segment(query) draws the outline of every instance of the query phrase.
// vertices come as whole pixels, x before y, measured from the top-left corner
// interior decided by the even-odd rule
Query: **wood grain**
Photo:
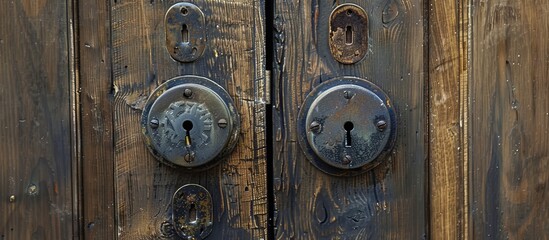
[[[466,156],[467,144],[467,108],[468,63],[469,10],[467,1],[431,1],[429,5],[429,135],[429,177],[430,215],[430,237],[434,239],[467,239],[467,182],[468,160]]]
[[[71,119],[70,96],[71,79],[69,74],[68,37],[69,24],[67,15],[69,10],[66,1],[40,0],[36,1],[21,0],[23,1],[0,1],[0,8],[0,113],[0,136],[3,140],[0,149],[0,239],[71,239],[73,235],[73,221],[77,219],[73,212],[71,149]]]
[[[113,96],[113,89],[111,73],[110,6],[109,1],[96,0],[94,1],[77,1],[78,13],[77,43],[79,67],[78,71],[79,83],[77,92],[79,96],[79,134],[80,140],[79,145],[80,149],[79,156],[81,183],[80,191],[82,212],[81,221],[82,237],[86,239],[112,239],[116,238],[115,225],[114,163]]]
[[[206,17],[207,33],[207,46],[203,56],[191,63],[181,64],[171,59],[165,47],[164,14],[175,1],[157,1],[117,0],[112,3],[112,44],[114,91],[114,113],[116,204],[118,235],[120,239],[149,239],[172,236],[171,231],[163,231],[161,227],[168,219],[172,194],[181,186],[188,183],[199,183],[211,192],[214,203],[214,227],[209,239],[265,239],[267,223],[266,149],[265,134],[265,80],[263,3],[259,1],[243,1],[201,0],[191,1],[201,8]],[[141,110],[150,92],[160,84],[174,76],[190,74],[208,77],[226,88],[232,97],[241,116],[241,127],[240,140],[234,152],[217,167],[203,172],[191,172],[171,168],[156,161],[146,148],[141,135],[140,120]]]
[[[549,47],[547,40],[549,36],[549,2],[532,0],[522,1],[488,1],[474,1],[472,16],[472,45],[470,91],[471,95],[470,112],[470,153],[471,233],[474,238],[521,239],[539,239],[548,237],[549,229],[549,199],[547,195],[549,188]]]
[[[276,1],[274,18],[275,51],[274,80],[275,88],[274,107],[274,147],[275,233],[277,239],[422,239],[427,237],[428,219],[426,215],[427,201],[425,126],[426,122],[424,88],[424,2],[419,0],[407,1],[388,0],[365,1],[350,1],[363,7],[367,13],[369,21],[370,49],[365,59],[354,65],[343,65],[335,62],[328,49],[328,19],[330,13],[341,1],[327,1],[305,0],[301,1]],[[297,143],[296,119],[300,106],[308,92],[320,83],[334,77],[346,75],[356,76],[368,79],[385,90],[392,99],[397,112],[398,126],[397,142],[393,152],[385,162],[371,171],[356,177],[335,177],[324,174],[313,166],[305,157]]]

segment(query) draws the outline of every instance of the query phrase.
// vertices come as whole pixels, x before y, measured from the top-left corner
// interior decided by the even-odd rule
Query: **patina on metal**
[[[191,62],[196,60],[203,54],[206,43],[206,26],[204,13],[194,4],[185,2],[181,2],[175,4],[169,8],[165,16],[166,47],[172,58],[180,62]]]
[[[306,98],[298,117],[298,140],[308,159],[317,167],[327,173],[335,175],[356,175],[371,169],[380,163],[393,147],[396,134],[396,119],[394,111],[388,96],[378,87],[368,81],[354,77],[340,77],[323,83],[314,89]]]
[[[339,62],[345,64],[353,64],[361,60],[365,57],[368,50],[368,18],[366,12],[360,6],[353,4],[342,4],[333,10],[330,16],[329,27],[329,46],[333,57]]]
[[[146,144],[156,158],[170,165],[183,167],[189,169],[206,169],[215,165],[234,148],[238,139],[240,126],[240,121],[232,100],[228,93],[215,82],[203,77],[187,75],[175,78],[166,82],[153,91],[146,104],[143,111],[141,124]]]
[[[172,201],[172,220],[173,228],[179,237],[186,239],[204,239],[212,232],[213,226],[213,203],[211,195],[208,190],[201,186],[196,184],[187,184],[178,189],[173,196]]]

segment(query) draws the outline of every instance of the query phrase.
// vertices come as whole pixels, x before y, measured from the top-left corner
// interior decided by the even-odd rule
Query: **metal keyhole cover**
[[[184,2],[179,2],[171,6],[167,11],[165,17],[166,48],[171,57],[175,60],[185,63],[192,62],[196,60],[204,53],[207,39],[206,33],[207,35],[206,23],[204,14],[200,8],[192,3]]]
[[[305,154],[312,164],[328,174],[340,176],[351,176],[360,174],[373,168],[379,164],[391,150],[394,144],[396,133],[396,117],[389,97],[378,87],[369,81],[355,77],[345,76],[326,81],[315,88],[308,94],[299,112],[297,125],[298,135],[298,141]]]
[[[213,231],[213,203],[211,195],[207,189],[197,184],[186,184],[177,190],[172,197],[172,222],[174,229],[178,236],[184,239],[204,239]]]
[[[205,77],[186,75],[171,79],[162,84],[151,93],[144,108],[142,115],[141,125],[146,145],[154,156],[159,160],[171,166],[202,170],[211,168],[233,150],[238,140],[240,128],[240,119],[230,96],[220,85]]]

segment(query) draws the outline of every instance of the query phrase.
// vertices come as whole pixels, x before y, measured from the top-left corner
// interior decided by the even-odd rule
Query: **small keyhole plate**
[[[329,26],[329,46],[333,57],[339,62],[345,64],[353,64],[363,59],[366,55],[368,51],[368,18],[366,12],[360,6],[353,4],[342,4],[335,8],[330,15]]]
[[[298,116],[298,141],[305,154],[312,164],[327,173],[340,176],[353,176],[369,170],[381,163],[388,155],[394,144],[396,133],[396,117],[389,97],[378,87],[369,81],[354,77],[340,77],[325,82],[314,88],[305,99]]]
[[[171,79],[162,84],[152,92],[146,103],[142,114],[141,125],[146,146],[157,159],[170,166],[194,170],[204,170],[212,167],[231,152],[238,140],[240,127],[240,119],[230,95],[219,85],[208,78],[191,75],[186,75]]]
[[[213,228],[213,203],[211,195],[208,190],[201,186],[196,184],[187,184],[178,189],[172,197],[172,222],[175,231],[182,239],[205,239],[211,232]]]
[[[165,18],[166,48],[172,58],[180,62],[192,62],[199,58],[204,53],[206,42],[206,26],[204,14],[199,7],[191,3],[185,2],[180,2],[171,6],[166,13]]]

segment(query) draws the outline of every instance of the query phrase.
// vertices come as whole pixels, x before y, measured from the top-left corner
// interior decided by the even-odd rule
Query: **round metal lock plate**
[[[335,175],[355,175],[371,169],[379,164],[384,155],[388,153],[393,146],[396,133],[396,118],[388,96],[378,87],[368,81],[354,77],[341,77],[323,83],[317,87],[307,96],[299,114],[298,131],[299,136],[298,140],[309,160],[317,167],[327,173]]]
[[[206,78],[197,76],[181,76],[170,80],[159,86],[148,99],[143,112],[141,124],[146,143],[150,151],[154,154],[156,158],[170,165],[193,169],[206,169],[213,166],[221,158],[230,152],[237,143],[240,125],[239,118],[229,94],[218,84]]]

